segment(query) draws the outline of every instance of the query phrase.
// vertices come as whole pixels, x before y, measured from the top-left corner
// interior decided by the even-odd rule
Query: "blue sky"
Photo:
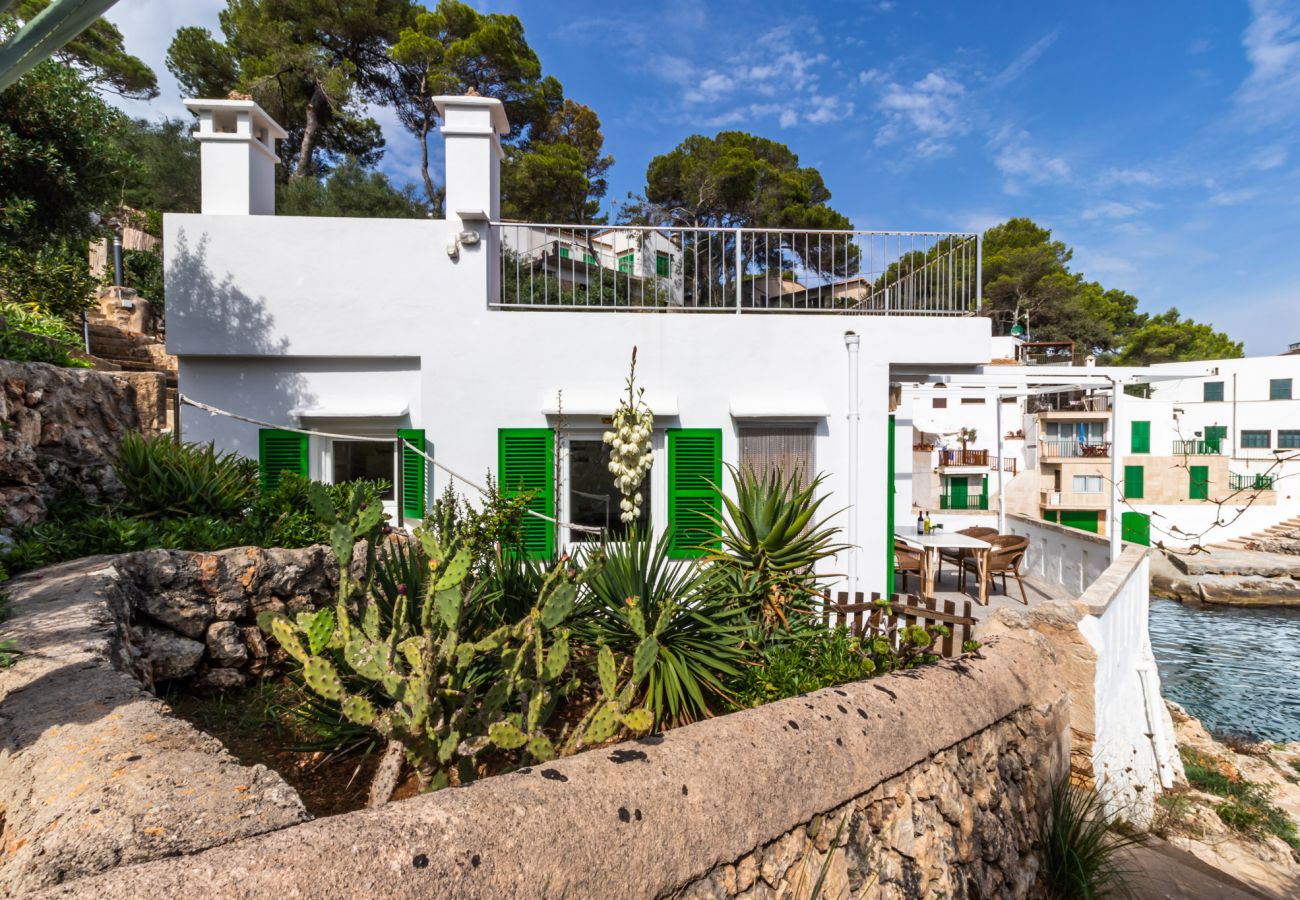
[[[833,195],[831,203],[862,229],[979,230],[1013,215],[1029,215],[1075,248],[1074,266],[1091,278],[1136,294],[1147,312],[1174,306],[1245,341],[1248,355],[1276,354],[1300,336],[1300,3],[1269,0],[1162,3],[922,3],[903,0],[794,2],[685,2],[608,6],[564,0],[495,0],[478,8],[518,14],[546,72],[561,78],[567,94],[597,110],[612,154],[611,200],[641,189],[647,162],[691,134],[738,128],[782,141],[822,173]],[[158,71],[164,95],[151,104],[122,104],[138,115],[181,114],[179,97],[162,61],[172,33],[181,24],[215,25],[222,0],[123,0],[108,14],[124,31],[128,47]],[[389,147],[382,166],[400,181],[417,179],[418,146],[380,109]]]

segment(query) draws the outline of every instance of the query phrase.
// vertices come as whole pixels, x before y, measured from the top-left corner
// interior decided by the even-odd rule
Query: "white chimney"
[[[278,162],[275,142],[287,137],[286,132],[253,100],[186,99],[184,105],[199,116],[199,130],[192,135],[200,143],[201,165],[201,212],[206,215],[275,215],[275,166]]]

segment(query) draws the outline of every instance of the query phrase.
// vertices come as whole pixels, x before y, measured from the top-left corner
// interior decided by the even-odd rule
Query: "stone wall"
[[[0,895],[54,894],[97,898],[179,896],[201,885],[206,896],[403,897],[804,897],[827,864],[826,898],[851,888],[854,897],[1031,897],[1038,893],[1037,833],[1051,783],[1067,769],[1069,696],[1060,661],[1046,640],[1032,632],[994,637],[978,656],[833,688],[386,806],[309,822],[295,794],[271,771],[240,766],[216,742],[170,716],[140,685],[164,676],[158,642],[183,639],[203,648],[191,671],[201,684],[212,671],[245,672],[255,663],[206,640],[224,622],[242,629],[261,607],[310,607],[332,591],[327,550],[269,551],[245,548],[209,554],[160,551],[76,561],[13,580],[14,616],[0,631],[29,653],[0,675]]]
[[[163,375],[155,373],[107,372],[62,368],[40,363],[22,363],[0,360],[0,526],[43,521],[49,501],[66,489],[93,499],[114,496],[122,490],[110,463],[123,434],[134,429],[151,435],[161,430],[166,420]]]

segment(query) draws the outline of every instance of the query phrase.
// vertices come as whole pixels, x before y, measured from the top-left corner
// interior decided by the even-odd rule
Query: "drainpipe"
[[[997,459],[997,489],[999,494],[998,505],[998,534],[1006,534],[1003,464],[1004,445],[1003,440],[1002,410],[1003,396],[999,393],[995,399],[996,408],[995,412]]]
[[[858,588],[858,559],[861,551],[858,545],[858,520],[861,508],[858,501],[859,433],[860,408],[859,399],[859,336],[850,330],[843,335],[847,353],[847,402],[848,452],[847,483],[850,513],[847,525],[847,541],[849,545],[847,573],[850,602],[855,602],[853,598]]]
[[[121,288],[124,284],[122,234],[121,227],[118,225],[114,227],[111,239],[111,246],[114,275],[114,285]]]
[[[1120,558],[1123,548],[1121,524],[1122,520],[1122,468],[1120,435],[1118,428],[1120,421],[1120,402],[1123,395],[1123,387],[1120,379],[1110,378],[1112,387],[1110,430],[1111,442],[1111,513],[1109,527],[1110,551],[1110,561],[1112,565]]]

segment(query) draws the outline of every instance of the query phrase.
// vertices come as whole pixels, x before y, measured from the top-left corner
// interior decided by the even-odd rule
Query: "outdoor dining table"
[[[986,541],[959,533],[944,533],[940,531],[927,534],[896,532],[895,536],[904,542],[922,550],[920,576],[924,598],[934,597],[936,573],[938,569],[940,551],[946,549],[974,551],[977,566],[979,587],[977,600],[982,605],[988,605],[988,566],[992,545]]]

